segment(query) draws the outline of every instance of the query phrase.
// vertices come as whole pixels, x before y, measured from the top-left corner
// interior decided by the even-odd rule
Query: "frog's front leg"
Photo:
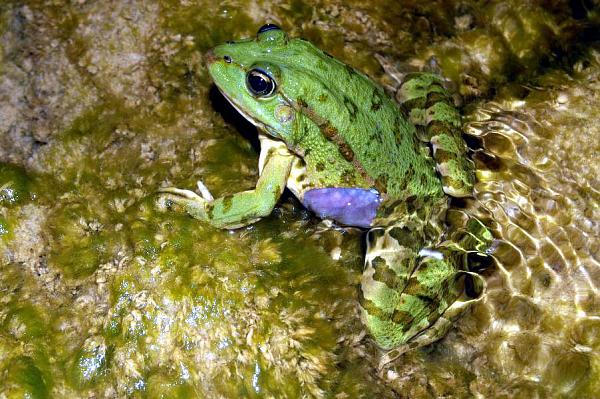
[[[207,195],[200,196],[193,192],[170,187],[159,189],[162,198],[183,206],[188,213],[195,218],[206,222],[218,228],[238,228],[249,224],[271,213],[285,187],[295,155],[288,150],[284,143],[272,140],[268,140],[268,145],[261,146],[260,167],[261,172],[255,189],[246,191],[215,199],[207,199]],[[262,145],[264,140],[260,140]]]

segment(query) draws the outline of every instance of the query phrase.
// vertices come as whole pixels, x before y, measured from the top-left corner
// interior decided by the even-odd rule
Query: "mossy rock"
[[[2,386],[7,398],[22,398],[41,399],[50,397],[49,392],[49,385],[47,379],[31,357],[25,356],[20,356],[10,361],[10,367],[6,370],[6,374],[2,379]]]
[[[31,191],[32,185],[32,181],[23,169],[17,166],[9,164],[0,164],[0,206],[12,207],[17,205],[21,205],[25,202],[32,199],[34,195]]]

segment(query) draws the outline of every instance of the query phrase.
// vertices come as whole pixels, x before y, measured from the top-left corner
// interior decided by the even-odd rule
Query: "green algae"
[[[5,304],[0,315],[0,370],[2,370],[3,392],[9,397],[21,397],[44,398],[49,397],[54,381],[50,366],[49,350],[52,335],[48,329],[47,309],[46,305],[37,304],[35,300],[29,299],[32,286],[36,283],[31,278],[23,276],[17,265],[3,265],[0,277],[0,291],[5,293],[2,300]]]
[[[21,205],[25,202],[30,200],[36,195],[31,192],[32,186],[32,182],[23,169],[17,166],[8,164],[0,164],[0,206],[9,207],[9,208],[17,205]]]
[[[4,239],[5,238],[7,237],[10,232],[10,228],[8,222],[4,217],[0,216],[0,238]]]
[[[154,373],[146,378],[146,385],[140,395],[140,396],[149,398],[150,399],[183,399],[193,397],[195,396],[195,390],[190,384],[180,381],[177,375],[161,373]]]
[[[70,204],[66,203],[62,207],[58,208],[55,214],[50,215],[49,224],[49,230],[53,239],[49,263],[60,269],[68,278],[82,278],[90,275],[103,263],[107,262],[121,241],[118,232],[110,231],[110,213],[101,213],[88,203],[75,202]]]
[[[14,398],[23,397],[35,399],[42,399],[50,397],[49,388],[42,373],[31,358],[25,356],[21,356],[11,360],[10,370],[3,381],[3,386],[8,388],[6,394],[8,398]]]
[[[204,51],[230,39],[232,34],[238,34],[244,31],[248,34],[254,33],[255,23],[247,13],[245,7],[211,2],[194,4],[190,3],[181,6],[179,2],[166,1],[162,3],[160,12],[163,30],[175,31],[182,35],[190,35],[203,46],[200,51]],[[206,15],[213,15],[208,21]]]
[[[45,335],[46,323],[42,318],[39,309],[29,304],[13,304],[7,307],[8,311],[6,315],[2,326],[4,330],[10,333],[16,339],[27,341],[35,340]]]
[[[19,208],[37,198],[38,189],[35,179],[25,172],[23,168],[12,164],[0,163],[0,243],[7,246],[14,238],[14,230],[18,223],[18,216]]]

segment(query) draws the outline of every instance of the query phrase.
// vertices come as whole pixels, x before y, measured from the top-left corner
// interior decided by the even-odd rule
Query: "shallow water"
[[[174,2],[128,1],[113,3],[9,2],[0,5],[0,382],[0,396],[15,397],[388,397],[596,397],[600,391],[599,201],[600,105],[600,48],[593,40],[599,19],[594,2],[444,2],[425,4],[378,1],[365,6],[355,2]],[[484,272],[488,287],[485,299],[459,320],[444,340],[404,355],[382,370],[376,369],[382,355],[366,335],[357,313],[357,289],[362,267],[361,232],[327,228],[288,195],[270,217],[245,229],[222,232],[155,205],[155,192],[162,184],[193,188],[199,178],[218,196],[250,188],[256,180],[257,154],[251,143],[255,132],[215,95],[203,63],[203,51],[225,40],[252,35],[265,20],[279,23],[292,34],[304,36],[388,86],[394,85],[373,54],[379,54],[399,69],[433,68],[448,76],[464,103],[465,129],[479,171],[475,199],[454,204],[482,218],[498,238],[492,252],[498,263]]]

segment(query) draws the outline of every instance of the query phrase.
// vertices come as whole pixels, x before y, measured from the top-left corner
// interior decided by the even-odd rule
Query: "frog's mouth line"
[[[249,114],[242,110],[240,106],[222,90],[221,89],[218,85],[216,85],[219,90],[224,97],[232,106],[235,110],[247,120],[255,126],[263,130],[267,130],[267,129],[266,125],[265,125],[249,115]]]

